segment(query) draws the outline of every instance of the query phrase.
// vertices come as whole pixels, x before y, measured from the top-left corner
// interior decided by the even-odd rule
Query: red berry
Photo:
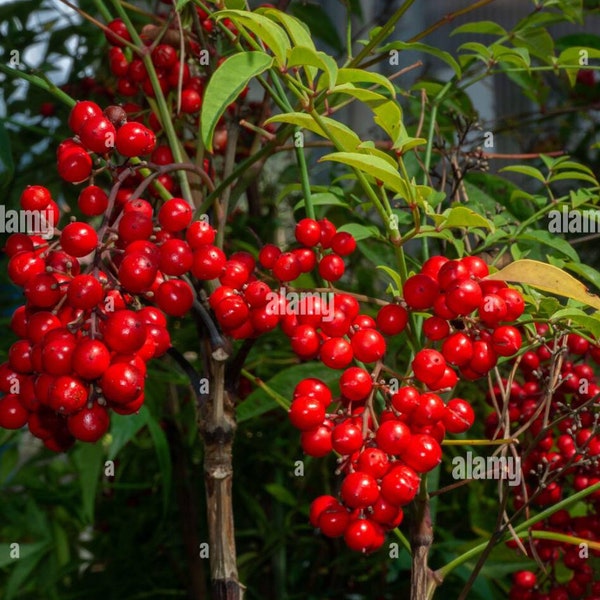
[[[366,399],[370,393],[373,387],[373,382],[369,373],[364,369],[357,367],[349,367],[342,375],[340,379],[340,389],[343,396],[349,400],[354,401],[360,401]]]
[[[105,191],[100,187],[93,185],[89,185],[82,189],[78,198],[78,207],[85,216],[97,216],[105,213],[108,207],[108,197]]]
[[[443,355],[437,351],[432,349],[424,349],[417,352],[412,363],[412,367],[416,378],[420,381],[426,384],[433,384],[443,376],[446,366],[446,362]]]
[[[318,223],[314,219],[305,218],[298,222],[295,229],[295,237],[298,242],[308,247],[314,247],[319,243],[321,235],[321,229]]]
[[[411,442],[401,455],[401,459],[410,467],[418,473],[425,473],[433,469],[441,462],[442,452],[440,445],[434,438],[426,434],[416,434],[411,437]]]
[[[128,157],[142,156],[150,153],[156,148],[156,135],[152,130],[142,124],[133,121],[123,124],[116,132],[116,137],[114,143],[118,152],[122,155]]]
[[[197,278],[203,280],[211,280],[219,277],[226,263],[226,257],[222,250],[215,246],[209,245],[202,245],[193,253],[192,274]]]
[[[162,205],[159,211],[158,216],[159,223],[166,231],[173,232],[177,232],[183,230],[191,223],[193,212],[191,206],[183,198],[172,198]]]
[[[371,475],[358,471],[347,475],[342,483],[340,494],[342,500],[348,507],[362,509],[374,504],[379,496],[379,488],[376,481]]]
[[[107,40],[112,46],[122,47],[126,46],[123,40],[131,42],[131,37],[123,20],[118,17],[107,24],[108,30],[105,30],[105,36]]]
[[[48,401],[49,406],[57,412],[67,415],[73,414],[83,408],[87,402],[88,396],[88,391],[86,386],[80,379],[67,375],[63,375],[55,378],[50,386]]]
[[[423,310],[431,308],[435,300],[439,294],[439,287],[437,282],[431,276],[424,274],[416,274],[405,281],[403,288],[404,298],[409,307],[415,310]]]
[[[183,317],[189,312],[193,305],[194,297],[192,290],[186,281],[175,279],[171,279],[160,284],[155,293],[154,299],[158,307],[165,313],[174,317]]]
[[[397,304],[390,304],[381,308],[378,313],[376,318],[377,328],[385,335],[391,336],[400,334],[404,329],[408,321],[408,313],[403,307]]]
[[[95,102],[89,101],[78,101],[71,110],[68,120],[68,125],[72,132],[77,135],[85,122],[89,119],[102,116],[102,109]]]
[[[377,361],[381,359],[385,353],[386,349],[386,343],[382,335],[374,329],[368,328],[359,330],[352,336],[351,343],[353,353],[357,360],[368,363]]]
[[[307,431],[315,428],[321,425],[325,418],[325,410],[323,406],[317,399],[306,396],[301,396],[292,401],[289,412],[289,419],[293,426],[302,431]]]
[[[143,375],[138,369],[131,365],[126,363],[116,363],[109,366],[100,379],[100,385],[105,398],[109,401],[119,405],[128,403],[136,399],[143,390]]]
[[[381,496],[390,503],[395,506],[404,506],[413,500],[419,489],[420,479],[416,472],[411,467],[401,464],[394,467],[382,478],[381,485]]]
[[[98,242],[97,232],[88,224],[76,221],[67,225],[62,231],[60,238],[61,245],[64,251],[75,257],[82,257],[87,255],[91,252],[96,249]]]
[[[347,367],[351,362],[353,358],[353,351],[350,343],[343,338],[338,337],[334,337],[325,341],[321,346],[320,355],[321,361],[328,367],[336,369],[341,369]]]
[[[321,277],[327,281],[333,282],[339,280],[343,275],[345,270],[345,266],[342,258],[336,254],[328,254],[321,259],[318,266],[318,270]]]
[[[104,324],[103,335],[104,341],[109,347],[112,350],[119,353],[128,354],[135,352],[143,346],[146,339],[146,326],[137,313],[130,310],[119,310],[109,315]]]
[[[449,363],[458,366],[466,365],[471,359],[473,355],[473,348],[471,340],[467,335],[461,332],[458,332],[451,335],[445,339],[442,345],[442,353],[445,360]]]
[[[331,247],[333,251],[337,254],[341,256],[347,256],[351,254],[355,251],[356,247],[356,241],[353,235],[347,232],[337,232],[333,237],[331,241]]]
[[[390,455],[400,455],[411,442],[411,435],[409,427],[404,423],[398,420],[388,420],[381,423],[376,434],[376,440],[377,446]]]
[[[509,326],[501,326],[496,329],[492,335],[492,346],[495,353],[501,356],[511,356],[517,353],[521,347],[522,343],[521,335],[515,327]]]
[[[6,429],[15,430],[20,428],[27,424],[29,417],[29,413],[28,411],[19,400],[19,396],[15,394],[8,394],[1,398],[0,399],[0,426]]]
[[[67,424],[69,431],[76,439],[86,442],[93,443],[101,439],[108,430],[110,423],[110,418],[106,408],[95,403],[91,408],[84,408],[75,414],[68,417]]]
[[[90,151],[100,154],[104,154],[112,150],[115,144],[115,138],[117,132],[113,124],[103,115],[89,118],[85,121],[79,131],[79,136],[82,144]]]

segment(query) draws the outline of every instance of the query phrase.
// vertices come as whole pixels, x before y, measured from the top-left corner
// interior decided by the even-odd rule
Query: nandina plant
[[[401,589],[414,600],[433,598],[437,589],[466,599],[495,547],[506,544],[518,559],[511,584],[498,583],[511,599],[597,598],[598,506],[600,496],[597,365],[600,361],[600,322],[592,312],[600,303],[569,271],[596,284],[600,276],[565,240],[550,235],[543,221],[555,210],[593,206],[599,185],[590,168],[559,153],[527,155],[540,169],[510,155],[507,169],[531,177],[538,186],[525,189],[486,171],[493,154],[468,146],[478,126],[462,90],[498,69],[532,92],[541,73],[560,71],[573,84],[585,84],[579,57],[598,52],[578,45],[543,52],[527,37],[548,40],[535,15],[574,21],[580,14],[563,2],[561,15],[542,5],[509,32],[488,22],[466,25],[454,33],[485,30],[498,38],[488,46],[465,43],[456,58],[426,44],[387,41],[395,26],[414,2],[407,1],[382,28],[374,29],[355,55],[350,45],[341,61],[318,49],[306,23],[268,4],[249,11],[244,3],[180,2],[155,16],[131,11],[117,1],[96,4],[100,17],[76,10],[104,32],[108,81],[95,97],[72,96],[17,68],[1,68],[52,94],[67,107],[68,136],[56,144],[56,170],[74,203],[60,202],[49,181],[39,180],[19,191],[20,209],[38,217],[37,225],[6,237],[7,276],[22,292],[22,304],[11,313],[10,328],[15,337],[0,368],[0,426],[38,438],[50,452],[71,452],[79,444],[108,444],[124,435],[126,419],[144,419],[156,445],[167,440],[144,403],[156,382],[150,366],[160,360],[184,373],[191,383],[205,478],[207,539],[211,597],[241,599],[245,589],[240,576],[232,493],[236,481],[232,454],[238,421],[282,407],[288,413],[284,431],[307,458],[326,461],[313,492],[303,489],[300,502],[311,502],[303,518],[324,538],[336,539],[328,557],[352,551],[387,562],[409,558],[410,586],[393,580],[385,594]],[[488,531],[479,527],[477,544],[436,550],[438,524],[446,538],[465,511],[451,498],[489,478]],[[401,86],[404,69],[388,78],[368,67],[384,60],[393,67],[404,50],[420,50],[446,62],[455,73],[445,84],[425,80],[410,93]],[[293,177],[273,204],[259,204],[261,177],[283,152],[294,159]],[[337,115],[349,103],[362,103],[379,129],[373,139],[363,139]],[[258,357],[268,348],[282,353],[294,386]],[[318,163],[330,166],[325,183],[312,176],[310,148],[326,148]],[[270,493],[294,505],[295,497],[279,482]],[[399,93],[406,93],[417,119],[404,118]],[[191,593],[205,598],[207,585],[192,574]],[[192,322],[197,335],[173,342],[184,324]],[[295,201],[293,217],[276,208],[286,196]],[[170,386],[169,410],[177,414],[177,396]],[[243,198],[255,222],[244,221]],[[561,188],[564,180],[574,182],[578,191]],[[471,572],[451,580],[468,563]],[[273,223],[283,235],[268,236]],[[256,387],[249,397],[243,381]],[[171,439],[173,454],[183,449]]]

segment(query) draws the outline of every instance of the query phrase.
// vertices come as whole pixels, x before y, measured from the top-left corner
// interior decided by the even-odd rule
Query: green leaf
[[[168,509],[171,490],[172,468],[169,445],[165,433],[147,407],[143,405],[139,412],[145,416],[148,429],[153,441],[162,478],[163,515],[166,515]]]
[[[379,52],[388,53],[392,50],[403,50],[420,52],[432,55],[449,65],[454,71],[459,79],[462,75],[462,71],[460,66],[451,54],[436,47],[426,44],[418,42],[409,42],[395,41],[385,45],[379,49]]]
[[[589,60],[600,58],[600,50],[595,48],[577,46],[568,48],[562,51],[559,56],[556,63],[558,66],[564,69],[571,85],[575,85],[577,74],[580,69],[585,68]]]
[[[246,7],[246,0],[224,0],[225,8],[229,9],[244,10]]]
[[[290,9],[293,15],[305,23],[309,28],[313,36],[321,40],[339,53],[344,49],[336,28],[328,14],[320,5],[309,3],[292,3]]]
[[[321,119],[331,133],[344,149],[349,152],[356,149],[361,142],[360,137],[351,129],[345,125],[333,119],[326,117],[321,117]],[[328,140],[328,135],[314,119],[310,115],[303,113],[284,113],[286,114],[276,115],[268,119],[265,123],[281,122],[293,124],[313,132]]]
[[[569,243],[557,235],[544,230],[529,230],[519,235],[519,240],[532,240],[539,244],[540,243],[554,249],[575,262],[579,260],[577,253]]]
[[[467,228],[482,227],[494,231],[494,225],[489,220],[470,209],[461,206],[457,206],[446,210],[442,215],[430,215],[439,230],[453,228]]]
[[[107,459],[112,460],[116,457],[120,450],[137,434],[140,429],[146,425],[146,415],[140,413],[129,415],[120,415],[115,413],[111,415],[110,442]]]
[[[347,202],[334,193],[328,192],[320,192],[311,195],[311,201],[314,206],[338,206],[350,209],[350,207]],[[305,200],[303,199],[296,204],[293,208],[294,212],[305,207]]]
[[[376,268],[385,272],[390,278],[394,283],[398,292],[403,289],[402,280],[399,274],[393,269],[387,266],[383,265],[378,265]]]
[[[507,33],[505,29],[495,22],[489,21],[478,21],[476,22],[470,22],[458,27],[451,32],[451,36],[458,34],[470,33],[481,34],[488,34],[501,36],[505,36]]]
[[[217,123],[227,108],[239,95],[253,77],[262,73],[272,66],[273,59],[263,52],[243,52],[229,57],[218,67],[209,80],[204,94],[201,112],[201,133],[203,142],[208,151],[212,151],[213,135]]]
[[[331,89],[336,81],[338,68],[333,58],[321,51],[318,52],[311,48],[300,46],[294,46],[288,54],[287,63],[288,67],[301,66],[305,67],[311,86],[316,74],[316,69],[321,69],[324,73]]]
[[[335,385],[340,375],[337,371],[330,369],[319,363],[309,362],[287,368],[279,372],[265,383],[277,393],[291,400],[291,393],[300,380],[309,377],[315,377],[320,379],[330,386]],[[257,417],[276,408],[281,409],[275,400],[266,394],[264,390],[257,388],[237,406],[236,413],[238,423]]]
[[[546,181],[545,176],[537,169],[533,167],[524,165],[512,165],[500,169],[500,172],[513,172],[523,174],[530,177],[534,178],[543,183]]]
[[[12,600],[17,598],[22,586],[27,580],[47,551],[47,549],[40,549],[35,553],[31,554],[25,558],[20,558],[11,573],[6,584],[4,600]]]
[[[276,483],[271,483],[264,486],[266,491],[278,501],[283,504],[285,504],[292,507],[296,507],[298,503],[298,499],[284,486],[280,484]]]
[[[358,153],[348,152],[337,152],[323,156],[318,162],[329,161],[340,162],[365,173],[382,181],[388,188],[397,193],[401,194],[404,198],[408,197],[408,189],[406,183],[395,169],[386,161],[378,157]]]
[[[0,191],[5,190],[11,182],[14,176],[15,167],[12,155],[10,139],[6,130],[4,123],[0,120]]]
[[[19,543],[19,558],[10,558],[11,550],[11,543],[0,543],[0,569],[13,564],[17,563],[21,560],[40,553],[43,553],[50,548],[50,544],[47,540],[42,542],[30,543]]]
[[[380,231],[375,225],[371,225],[367,226],[357,223],[348,223],[338,228],[338,231],[343,232],[347,232],[353,235],[356,240],[357,241],[374,237],[382,237]]]
[[[565,263],[563,268],[567,269],[582,277],[595,286],[600,291],[600,272],[588,265],[582,263],[576,262]]]
[[[284,66],[287,54],[291,47],[290,41],[284,29],[268,18],[258,13],[238,10],[224,10],[218,12],[215,16],[219,19],[228,18],[235,23],[238,28],[243,27],[251,31],[259,41],[263,42],[272,52],[277,62],[280,66]],[[246,74],[242,68],[238,75],[243,73],[245,78]]]
[[[469,42],[461,45],[458,50],[462,52],[469,51],[477,58],[487,64],[492,57],[492,51],[487,47],[480,43],[474,42]],[[474,56],[464,56],[460,55],[460,61],[463,66],[465,62],[464,59],[470,59]]]
[[[315,45],[309,29],[307,25],[294,17],[274,8],[260,8],[255,12],[264,15],[274,21],[280,22],[284,27],[295,46],[301,46],[315,50]]]
[[[529,53],[527,49],[523,47],[513,48],[508,48],[500,44],[495,44],[490,47],[493,52],[493,57],[497,62],[502,63],[514,64],[518,67],[529,68],[531,63]]]
[[[381,74],[360,69],[350,68],[340,68],[337,76],[336,85],[341,85],[345,83],[362,83],[379,85],[387,90],[393,99],[396,95],[395,90],[393,85],[389,79]]]
[[[96,492],[102,471],[104,449],[101,444],[81,444],[73,453],[73,460],[77,468],[82,497],[82,514],[83,518],[86,523],[93,523],[94,519],[94,509]]]
[[[179,13],[191,0],[177,0],[176,5],[176,9]]]
[[[352,84],[348,83],[336,86],[331,91],[331,93],[340,93],[349,95],[361,101],[371,108],[375,116],[374,120],[388,135],[392,141],[395,149],[399,136],[405,132],[402,120],[402,111],[397,103],[376,92],[362,88],[357,87]]]
[[[600,337],[600,319],[590,315],[579,309],[573,308],[564,308],[554,313],[551,318],[551,322],[557,322],[571,320],[576,325],[580,326],[584,332],[589,332],[595,337]]]

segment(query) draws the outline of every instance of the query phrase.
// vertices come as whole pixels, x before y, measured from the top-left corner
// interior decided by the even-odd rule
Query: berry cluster
[[[419,489],[420,475],[429,472],[441,462],[441,444],[446,433],[463,433],[474,423],[474,413],[469,403],[462,398],[452,398],[446,404],[435,391],[451,390],[459,379],[453,367],[470,380],[482,377],[496,364],[498,356],[513,356],[522,345],[519,329],[511,325],[523,312],[524,303],[520,293],[501,282],[484,280],[488,273],[486,264],[475,256],[454,261],[438,256],[426,261],[421,272],[407,279],[403,289],[404,301],[382,306],[375,317],[360,313],[360,303],[350,294],[333,292],[333,311],[327,320],[317,314],[295,315],[282,322],[282,328],[290,336],[293,349],[301,359],[317,358],[327,367],[343,370],[339,380],[340,398],[333,401],[332,392],[321,379],[309,378],[301,381],[294,391],[289,416],[291,423],[301,431],[301,445],[306,454],[320,458],[334,451],[340,456],[338,472],[344,475],[339,500],[329,496],[318,497],[311,507],[311,523],[329,537],[343,536],[349,548],[369,553],[382,545],[385,531],[397,526],[402,520],[402,507],[413,500]],[[423,328],[426,337],[441,348],[424,348],[416,353],[405,385],[395,389],[383,380],[378,380],[380,366],[386,351],[386,336],[400,335],[407,326],[411,311],[421,313],[430,309],[435,313],[426,319]],[[335,234],[330,241],[334,252],[321,258],[318,271],[323,278],[334,282],[343,272],[342,268],[333,273],[322,265],[330,255],[329,265],[355,248],[351,236]],[[299,276],[299,268],[289,275],[283,267],[293,262],[293,252],[281,254],[271,246],[261,250],[261,263],[271,267],[279,280]],[[323,224],[305,218],[296,226],[296,239],[306,246],[318,244],[327,249]],[[384,401],[384,409],[378,416],[373,406],[378,393]],[[364,364],[375,364],[369,373]]]
[[[505,282],[484,279],[489,273],[487,265],[481,258],[470,256],[455,261],[442,256],[435,256],[425,262],[420,272],[407,279],[403,287],[404,299],[408,307],[414,311],[434,313],[423,321],[423,332],[426,338],[439,347],[419,350],[412,364],[415,376],[432,390],[451,388],[458,382],[457,369],[462,379],[473,380],[483,377],[496,365],[499,357],[510,357],[518,352],[522,344],[520,329],[512,325],[524,311],[524,301],[519,291],[508,287]]]
[[[600,393],[593,363],[600,364],[600,348],[579,335],[550,331],[548,325],[537,323],[536,328],[536,345],[519,358],[517,373],[509,388],[508,381],[503,381],[504,395],[500,386],[493,387],[487,398],[490,406],[497,406],[504,419],[495,411],[486,417],[486,431],[490,438],[508,436],[513,429],[525,428],[519,447],[524,488],[518,488],[513,498],[515,509],[524,506],[526,502],[538,507],[552,506],[571,493],[578,492],[600,481],[600,436],[597,429],[600,416],[598,400]],[[591,548],[582,553],[580,546],[543,539],[536,539],[525,545],[529,552],[544,563],[549,576],[526,571],[516,573],[510,600],[567,600],[572,597],[592,600],[599,597],[600,583],[589,562],[592,557],[600,558],[600,552]],[[600,492],[588,495],[585,504],[579,504],[577,514],[563,509],[535,525],[534,529],[555,532],[595,542],[600,540],[598,513],[600,506]],[[568,581],[559,575],[565,567],[574,572]],[[510,547],[516,547],[515,542],[509,542]]]
[[[147,361],[165,353],[170,346],[166,315],[180,317],[189,311],[194,301],[194,290],[186,276],[191,273],[199,279],[213,279],[222,265],[218,261],[221,251],[212,244],[216,233],[206,220],[193,221],[192,209],[184,199],[174,197],[161,204],[137,197],[119,195],[120,185],[126,178],[143,179],[135,168],[114,166],[114,149],[127,158],[153,151],[157,140],[151,131],[139,123],[129,123],[120,107],[108,107],[104,112],[92,101],[77,102],[68,120],[75,137],[60,144],[57,159],[58,172],[70,182],[89,178],[92,162],[89,152],[97,153],[107,164],[116,182],[109,195],[100,186],[88,185],[81,190],[77,204],[85,217],[105,216],[98,231],[90,223],[73,219],[60,230],[50,227],[48,236],[12,234],[5,246],[10,280],[23,289],[26,303],[14,313],[10,326],[20,339],[11,346],[7,362],[0,367],[0,391],[6,395],[0,400],[0,425],[14,430],[27,424],[32,433],[43,440],[47,447],[57,451],[67,449],[75,439],[91,442],[98,440],[109,428],[109,408],[124,415],[138,411],[142,404]],[[46,187],[30,185],[21,196],[21,208],[45,215],[46,225],[59,224],[59,210]]]

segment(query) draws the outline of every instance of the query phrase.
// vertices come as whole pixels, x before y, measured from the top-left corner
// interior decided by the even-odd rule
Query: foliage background
[[[168,358],[151,364],[147,406],[138,416],[115,418],[110,435],[101,446],[78,445],[70,454],[57,456],[40,448],[26,434],[0,433],[0,597],[10,599],[149,598],[192,597],[190,589],[205,590],[209,563],[199,555],[206,531],[201,446],[198,442],[192,398],[185,378]],[[248,397],[239,410],[239,428],[236,440],[234,501],[240,574],[251,599],[407,598],[409,557],[401,550],[398,559],[389,559],[389,546],[369,557],[358,556],[346,550],[341,541],[322,538],[307,523],[308,505],[315,495],[336,491],[333,460],[311,460],[301,455],[298,440],[283,411],[275,409],[267,396],[243,380],[241,394]],[[106,48],[103,34],[60,3],[25,0],[0,5],[0,63],[7,64],[11,50],[20,50],[22,61],[66,88],[72,96],[108,103],[102,87],[111,83],[103,56]],[[512,75],[515,106],[529,111],[526,128],[497,102],[493,121],[482,121],[482,130],[502,131],[513,153],[566,150],[595,172],[598,167],[597,141],[599,85],[569,87],[566,77],[544,73],[529,80]],[[46,93],[6,76],[2,81],[0,135],[0,190],[5,207],[17,207],[19,194],[27,184],[44,183],[65,209],[75,204],[77,189],[60,181],[54,167],[56,145],[69,134],[65,124],[69,109],[56,104],[55,116],[41,117],[40,106],[52,100]],[[443,564],[494,527],[494,484],[474,483],[434,504],[437,540],[430,564]],[[282,158],[280,175],[260,182],[258,203],[243,207],[231,217],[227,234],[229,250],[246,249],[254,242],[254,232],[263,242],[278,241],[288,233],[298,196],[279,197],[286,184],[298,181],[295,167]],[[485,241],[489,252],[504,246],[517,226],[541,208],[545,188],[531,178],[506,175],[502,179],[476,172],[465,179],[471,208],[487,212],[508,231],[507,237]],[[531,222],[510,252],[570,265],[592,286],[600,287],[597,247],[593,239],[584,244],[548,236],[544,220]],[[311,374],[332,382],[335,374],[311,364],[297,364],[279,332],[263,338],[252,349],[246,368],[285,396],[302,377]],[[477,131],[456,147],[458,127],[477,113],[482,91],[470,95],[456,91],[439,109],[436,164],[454,151],[461,161],[482,141]],[[472,598],[506,598],[511,571],[529,564],[507,548],[497,548],[477,581]],[[339,21],[342,3],[327,3],[332,19],[315,3],[291,2],[289,12],[305,19],[323,47],[334,53],[343,51]],[[373,264],[389,263],[384,246],[369,238],[359,242],[363,257],[355,259],[343,284],[368,295],[382,294],[384,286],[373,278]],[[437,86],[435,79],[448,71],[437,60],[411,54],[428,62],[422,70],[399,82],[408,127],[414,131],[421,112],[419,85]],[[13,340],[7,324],[20,300],[17,289],[8,283],[2,258],[1,323],[0,362]],[[600,38],[592,33],[597,5],[587,1],[584,21],[549,34],[551,42],[571,31],[570,42],[600,48]],[[173,334],[174,346],[193,353],[198,341],[193,323],[179,322]],[[451,48],[450,31],[458,24],[483,17],[475,13],[435,31],[425,40],[434,47]],[[366,216],[336,207],[318,207],[318,213],[341,225],[350,218],[369,224]],[[351,2],[355,23],[367,22],[367,8],[375,24],[385,22],[385,12]],[[457,570],[444,587],[444,597],[455,597],[469,574],[469,565]],[[564,18],[579,8],[578,2],[546,2],[547,12]],[[317,166],[314,171],[323,184],[332,183],[337,171]],[[454,252],[448,239],[433,241],[431,252]],[[116,460],[115,477],[104,477],[104,460]],[[9,549],[13,542],[21,543],[21,560],[10,560]],[[94,1],[80,0],[79,7],[95,15]],[[421,178],[419,163],[408,158],[409,171]],[[440,485],[451,482],[448,466],[440,472]],[[517,184],[526,188],[517,202],[510,195]],[[297,460],[304,460],[304,477],[294,475]],[[471,437],[483,437],[482,426],[476,424]],[[361,113],[348,112],[347,119],[358,123]],[[402,361],[400,342],[390,352]],[[424,10],[423,21],[432,21],[432,11]],[[474,400],[483,392],[467,387]],[[544,169],[542,161],[526,163]],[[514,16],[504,27],[516,25]],[[578,187],[571,182],[562,191]]]

